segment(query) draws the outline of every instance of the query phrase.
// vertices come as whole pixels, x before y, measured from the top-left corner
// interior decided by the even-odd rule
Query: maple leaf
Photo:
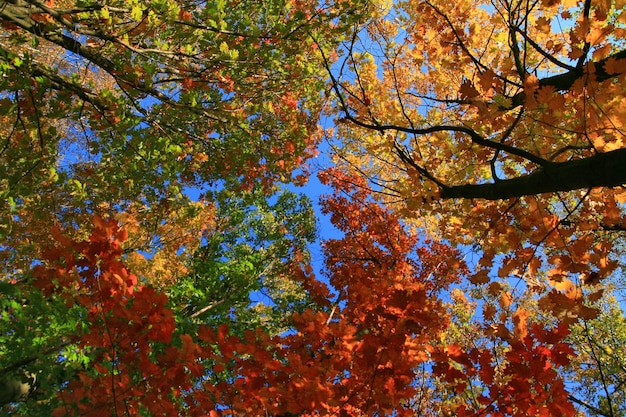
[[[517,339],[521,340],[525,339],[528,333],[527,325],[527,321],[530,313],[526,310],[522,309],[518,309],[513,315],[514,328],[514,332]]]
[[[604,69],[606,73],[610,75],[614,75],[623,73],[624,69],[624,65],[623,60],[619,60],[613,57],[611,57],[605,61],[604,65]]]
[[[478,91],[470,81],[466,80],[461,84],[459,91],[460,96],[465,99],[471,99],[479,96],[480,94]]]

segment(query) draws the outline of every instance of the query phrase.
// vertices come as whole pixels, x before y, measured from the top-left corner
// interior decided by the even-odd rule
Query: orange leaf
[[[461,98],[466,99],[471,99],[479,96],[480,94],[471,81],[467,80],[465,80],[462,84],[459,90],[459,91]]]
[[[484,284],[490,282],[490,279],[488,275],[489,271],[487,270],[482,270],[469,277],[469,280],[472,284],[477,285]]]
[[[487,292],[494,297],[500,294],[503,289],[503,285],[498,282],[492,282],[488,287]]]
[[[501,296],[499,301],[501,306],[504,308],[508,308],[512,303],[512,295],[511,293],[507,291],[508,292],[503,292]]]
[[[494,71],[490,69],[487,69],[481,73],[479,78],[479,82],[481,89],[485,92],[489,91],[497,81],[496,75]]]
[[[486,321],[490,321],[494,318],[496,311],[496,307],[490,304],[485,304],[483,307],[483,316],[485,320]]]
[[[528,319],[530,313],[527,310],[519,308],[513,315],[514,329],[514,333],[516,337],[520,340],[524,340],[528,333],[527,323]]]

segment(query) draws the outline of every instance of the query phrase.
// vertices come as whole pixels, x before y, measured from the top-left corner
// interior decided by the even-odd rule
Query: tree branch
[[[584,75],[583,69],[578,67],[573,70],[560,74],[544,78],[539,80],[539,88],[549,86],[553,87],[557,91],[568,91],[578,79]],[[604,66],[609,59],[626,59],[626,48],[610,56],[590,64],[595,67],[595,77],[597,82],[600,82],[617,77],[622,74],[609,74],[605,71]],[[511,109],[524,104],[525,98],[525,92],[521,91],[510,98],[512,102]]]
[[[557,163],[550,162],[534,173],[519,177],[486,184],[472,184],[441,187],[441,198],[480,198],[490,200],[497,200],[551,192],[568,191],[587,188],[602,187],[615,187],[626,183],[626,149],[620,149],[598,154],[587,158]]]
[[[568,399],[571,401],[601,416],[608,417],[606,413],[599,409],[569,394]]]

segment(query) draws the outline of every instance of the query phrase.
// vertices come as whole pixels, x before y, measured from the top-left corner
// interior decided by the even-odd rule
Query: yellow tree
[[[553,280],[560,281],[566,272],[574,272],[590,282],[613,271],[617,265],[612,258],[615,236],[624,229],[623,204],[626,198],[622,184],[626,182],[624,138],[624,73],[626,66],[624,43],[626,16],[621,2],[597,1],[447,1],[399,1],[389,14],[356,31],[346,47],[343,65],[331,68],[332,110],[336,117],[337,160],[348,170],[357,170],[371,179],[371,185],[409,219],[455,242],[472,245],[482,250],[481,267],[490,268],[496,255],[503,254],[499,275],[534,276],[545,260]],[[475,280],[487,279],[484,271]]]

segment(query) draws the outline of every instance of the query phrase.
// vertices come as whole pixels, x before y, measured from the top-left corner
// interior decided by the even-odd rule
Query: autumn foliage
[[[175,0],[87,1],[0,1],[0,413],[19,416],[305,416],[547,417],[618,416],[626,413],[626,321],[623,314],[623,235],[626,225],[624,106],[626,12],[622,1],[457,1],[429,0],[377,1],[223,0],[196,2]],[[312,168],[325,191],[316,207],[294,187],[306,183]],[[311,163],[320,150],[329,158]]]
[[[293,315],[291,331],[273,336],[262,329],[249,329],[241,335],[232,334],[226,322],[216,328],[201,324],[192,335],[179,332],[165,295],[140,284],[121,262],[121,244],[128,236],[114,221],[95,218],[92,232],[87,241],[73,241],[54,231],[56,244],[44,252],[43,264],[33,268],[34,285],[48,297],[61,297],[68,308],[81,308],[84,323],[70,337],[74,347],[89,356],[90,369],[80,370],[60,393],[56,415],[101,415],[105,413],[132,415],[143,412],[155,415],[177,415],[183,408],[189,415],[288,415],[414,415],[410,402],[421,390],[414,385],[417,377],[443,381],[442,389],[459,395],[472,387],[481,389],[473,402],[463,402],[462,397],[439,404],[431,400],[429,411],[454,409],[455,415],[558,415],[575,415],[557,369],[568,364],[573,350],[564,339],[569,332],[566,321],[553,328],[528,323],[528,312],[517,310],[510,323],[512,331],[485,332],[485,336],[509,347],[497,358],[490,349],[478,348],[466,350],[454,343],[444,343],[452,321],[456,319],[442,295],[468,273],[467,267],[453,248],[433,241],[421,242],[416,235],[407,232],[396,216],[373,201],[356,178],[345,178],[332,170],[323,176],[338,192],[324,200],[323,207],[345,237],[324,243],[329,287],[304,270],[296,275],[310,287],[317,306]],[[427,365],[433,372],[419,376],[420,366]]]
[[[83,313],[80,329],[72,338],[76,348],[89,352],[92,369],[79,372],[60,394],[62,405],[55,411],[55,415],[101,415],[108,413],[133,415],[144,409],[154,415],[175,415],[177,408],[176,394],[191,388],[188,373],[200,376],[203,369],[194,366],[197,348],[189,335],[179,335],[173,340],[176,324],[172,312],[166,305],[167,297],[151,288],[139,285],[136,276],[129,272],[120,260],[122,252],[121,245],[128,235],[113,221],[95,217],[93,229],[88,241],[73,241],[65,237],[58,231],[54,232],[56,244],[45,251],[43,260],[47,266],[39,265],[33,271],[34,285],[48,297],[59,297],[65,299],[67,308],[79,307]]]
[[[482,253],[476,283],[484,280],[487,271],[502,278],[513,275],[535,277],[543,270],[558,281],[560,276],[575,273],[584,281],[589,277],[606,277],[618,267],[612,255],[619,251],[613,240],[624,229],[624,155],[622,103],[626,57],[623,46],[625,16],[622,2],[590,1],[486,2],[398,1],[389,17],[376,20],[367,26],[367,35],[355,32],[354,40],[346,45],[346,56],[341,72],[331,71],[335,105],[329,110],[338,117],[338,161],[348,171],[358,170],[386,193],[381,195],[410,222],[454,242],[475,246]]]

